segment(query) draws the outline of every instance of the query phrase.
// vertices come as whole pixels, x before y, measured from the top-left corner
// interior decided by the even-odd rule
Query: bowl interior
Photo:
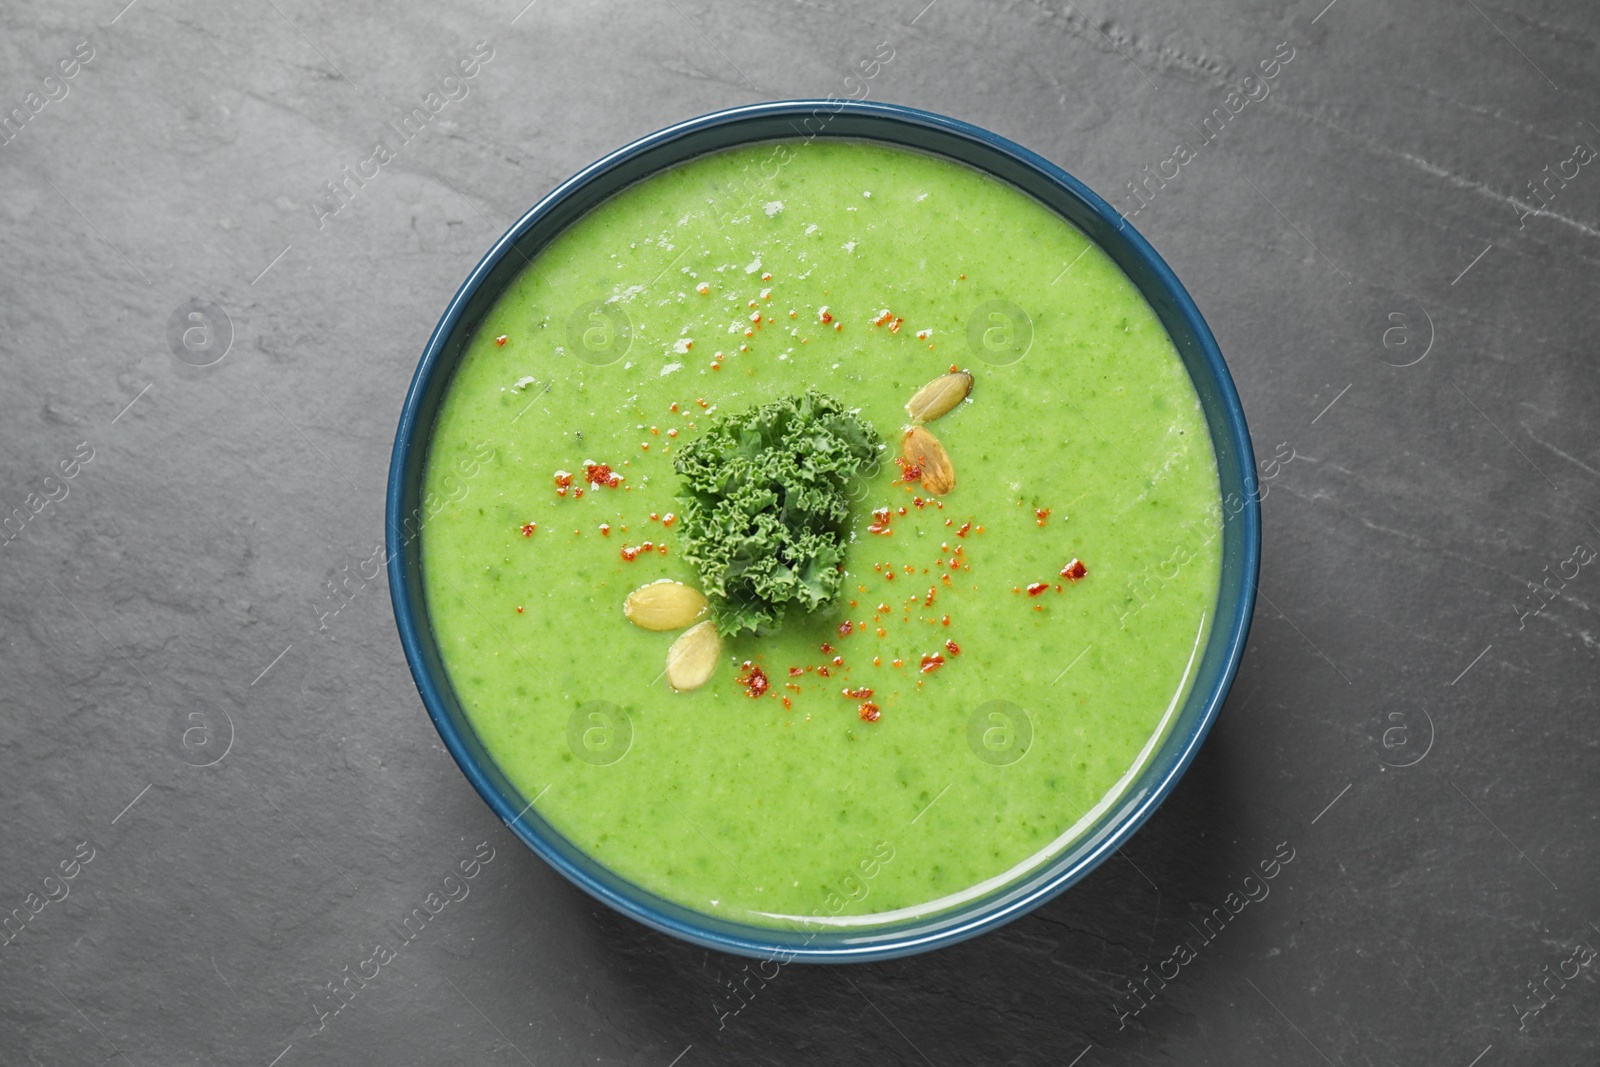
[[[1254,456],[1236,391],[1212,335],[1186,291],[1148,243],[1102,199],[1055,165],[1009,141],[960,121],[893,105],[816,101],[756,105],[710,115],[661,131],[607,156],[564,183],[525,215],[495,245],[461,286],[430,339],[404,404],[391,464],[386,518],[389,582],[402,644],[425,705],[446,746],[481,796],[524,842],[580,887],[645,924],[708,947],[780,960],[861,960],[902,955],[961,940],[1023,913],[1075,882],[1120,846],[1165,797],[1191,761],[1228,691],[1248,634],[1259,564],[1260,532]],[[682,907],[628,883],[572,844],[541,818],[485,751],[453,692],[432,631],[422,584],[420,539],[432,502],[423,498],[422,485],[432,427],[442,399],[477,324],[517,274],[556,234],[608,197],[651,174],[703,154],[753,142],[797,138],[865,139],[940,155],[990,173],[1033,196],[1082,230],[1110,255],[1154,309],[1173,340],[1197,391],[1215,450],[1223,500],[1221,583],[1209,637],[1189,693],[1145,768],[1081,838],[1034,872],[986,897],[937,916],[863,930],[775,929],[739,924]]]

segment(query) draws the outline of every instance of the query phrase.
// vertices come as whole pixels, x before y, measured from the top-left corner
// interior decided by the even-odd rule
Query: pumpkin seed
[[[640,587],[629,594],[624,603],[624,615],[636,625],[646,630],[657,631],[677,630],[690,625],[704,616],[710,610],[707,598],[697,590],[685,584],[668,579],[661,579]]]
[[[913,420],[919,423],[934,421],[955,408],[970,394],[974,383],[974,377],[964,370],[943,375],[922,386],[906,405],[906,409]]]
[[[922,488],[929,493],[936,496],[946,495],[954,489],[956,479],[953,465],[948,454],[940,442],[925,427],[913,426],[905,430],[901,445],[902,457],[907,465],[920,471]]]
[[[669,683],[677,691],[693,690],[704,684],[714,672],[720,657],[722,642],[713,622],[706,619],[681,634],[668,651],[666,671]]]

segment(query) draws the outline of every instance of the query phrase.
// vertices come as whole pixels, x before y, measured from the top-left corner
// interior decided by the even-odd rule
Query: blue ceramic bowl
[[[1028,912],[1079,880],[1126,841],[1165,798],[1189,765],[1222,705],[1244,648],[1253,609],[1260,551],[1260,522],[1253,452],[1240,402],[1217,344],[1189,294],[1149,243],[1100,197],[1059,167],[1015,143],[965,122],[905,107],[875,103],[791,101],[736,108],[693,119],[642,138],[589,166],[547,195],[502,236],[460,287],[428,341],[402,409],[389,475],[386,520],[389,583],[401,641],[424,704],[446,746],[479,794],[530,848],[588,893],[649,926],[709,948],[773,960],[859,961],[913,954],[966,939]],[[435,415],[472,330],[524,265],[562,229],[623,187],[696,156],[752,142],[809,137],[870,140],[947,157],[997,176],[1049,206],[1100,244],[1139,289],[1168,330],[1192,378],[1210,429],[1224,500],[1222,575],[1212,629],[1188,697],[1142,770],[1075,842],[1042,867],[950,912],[869,929],[778,930],[733,922],[687,909],[630,883],[578,848],[542,819],[488,756],[454,694],[432,631],[421,575],[420,532],[424,469]]]

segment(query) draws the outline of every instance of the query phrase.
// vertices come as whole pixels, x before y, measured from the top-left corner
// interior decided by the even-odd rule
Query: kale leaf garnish
[[[679,493],[686,558],[698,571],[718,629],[724,635],[774,632],[791,603],[811,613],[838,594],[850,511],[849,489],[854,478],[874,467],[882,446],[875,428],[836,399],[811,388],[804,393],[753,407],[740,413],[716,416],[701,437],[685,446],[674,463],[683,481]]]

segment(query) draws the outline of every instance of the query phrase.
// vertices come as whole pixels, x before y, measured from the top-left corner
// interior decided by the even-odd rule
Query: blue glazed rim
[[[1061,168],[1010,140],[966,122],[920,110],[884,103],[802,100],[739,107],[701,116],[650,134],[588,166],[541,200],[497,241],[458,290],[429,339],[402,408],[389,472],[386,520],[388,578],[399,635],[422,700],[447,749],[484,801],[534,852],[587,893],[652,928],[705,947],[756,958],[826,962],[866,961],[913,954],[964,940],[1025,914],[1074,884],[1122,845],[1169,794],[1190,764],[1221,708],[1244,650],[1254,607],[1261,539],[1255,460],[1242,407],[1219,348],[1192,298],[1151,245],[1103,199]],[[570,223],[625,186],[699,155],[744,144],[799,138],[869,140],[940,155],[975,167],[1020,188],[1072,222],[1105,250],[1147,298],[1174,341],[1199,395],[1216,453],[1223,497],[1222,580],[1210,634],[1189,694],[1144,769],[1098,821],[1050,862],[983,897],[938,915],[862,930],[782,930],[739,923],[698,912],[650,893],[607,869],[546,823],[489,758],[458,704],[434,640],[422,588],[419,533],[427,505],[421,488],[433,422],[442,396],[477,323],[530,258]]]

